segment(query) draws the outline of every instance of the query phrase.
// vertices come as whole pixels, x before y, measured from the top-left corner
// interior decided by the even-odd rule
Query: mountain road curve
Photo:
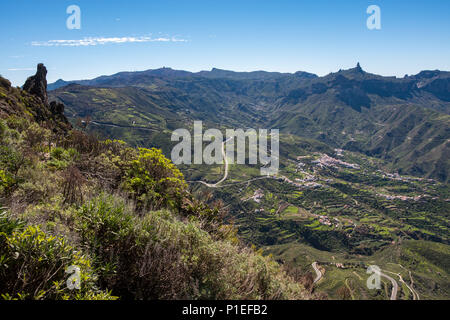
[[[321,271],[319,270],[317,266],[317,262],[313,262],[312,265],[312,266],[315,271],[317,276],[315,277],[317,278],[315,278],[313,283],[315,284],[316,283],[321,279],[323,275]]]

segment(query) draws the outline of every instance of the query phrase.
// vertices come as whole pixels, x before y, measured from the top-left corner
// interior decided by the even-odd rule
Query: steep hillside
[[[135,149],[118,140],[101,141],[93,136],[71,128],[63,114],[64,105],[46,102],[45,67],[40,64],[37,74],[28,80],[23,89],[12,88],[6,79],[0,78],[0,295],[2,299],[284,299],[309,299],[314,297],[297,281],[287,274],[279,264],[259,251],[245,247],[236,236],[236,228],[224,221],[225,213],[220,203],[208,205],[194,197],[188,190],[182,174],[158,149]]]

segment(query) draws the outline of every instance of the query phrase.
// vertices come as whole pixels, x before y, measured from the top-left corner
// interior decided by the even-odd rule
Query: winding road
[[[402,275],[399,273],[398,273],[387,271],[388,272],[398,276],[401,283],[405,285],[412,294],[413,298],[413,300],[420,300],[419,294],[417,292],[413,287],[414,287],[414,283],[411,272],[402,266],[401,264],[396,264],[406,271],[408,271],[411,281],[411,285],[408,285],[403,279]]]
[[[404,281],[400,273],[396,275],[399,277],[399,281],[405,285],[409,290],[412,294],[413,296],[413,300],[419,300],[418,294],[416,297],[417,292],[416,294],[415,290]]]
[[[392,286],[392,290],[390,300],[396,300],[397,298],[398,288],[398,284],[396,280],[380,271],[380,276],[385,278],[389,280],[391,282]],[[317,265],[317,262],[313,262],[312,265],[312,266],[315,271],[317,276],[316,277],[314,280],[314,284],[318,282],[323,276],[323,274],[319,269]],[[400,280],[403,281],[403,279]]]
[[[315,278],[313,283],[315,284],[316,283],[321,279],[323,275],[321,271],[319,270],[317,266],[317,262],[313,262],[312,265],[312,266],[315,271],[317,276],[315,277],[317,278]]]
[[[156,132],[157,130],[151,128],[138,126],[130,126],[120,125],[112,123],[103,122],[95,121],[91,121],[90,123],[97,126],[104,126],[116,128],[131,129],[143,130],[148,131]]]
[[[399,266],[404,270],[408,272],[411,281],[410,286],[404,281],[400,273],[396,274],[399,276],[400,282],[405,284],[412,294],[413,296],[413,300],[420,300],[420,297],[418,293],[414,288],[414,282],[411,271],[407,269],[403,266],[400,264],[396,264]]]
[[[380,276],[387,278],[392,284],[392,290],[390,300],[396,300],[397,296],[398,288],[398,284],[396,280],[380,271]]]
[[[223,178],[219,181],[213,184],[208,183],[204,181],[191,181],[189,182],[196,183],[200,183],[205,185],[208,187],[213,188],[217,188],[220,184],[226,180],[228,176],[229,166],[228,160],[226,156],[225,149],[225,144],[230,140],[234,138],[235,137],[232,137],[222,142],[222,154],[224,161],[224,166],[225,170]]]

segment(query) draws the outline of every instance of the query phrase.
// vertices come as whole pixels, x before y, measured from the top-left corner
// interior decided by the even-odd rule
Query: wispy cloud
[[[8,69],[8,71],[33,71],[37,69],[34,68],[12,68]]]
[[[13,55],[8,58],[17,59],[25,58],[25,55]]]
[[[93,46],[111,44],[135,43],[158,42],[188,42],[188,40],[178,38],[174,37],[162,37],[154,38],[145,36],[143,37],[89,37],[81,39],[75,40],[52,40],[40,42],[39,41],[35,41],[30,44],[33,46],[39,46],[56,47],[63,46],[70,47],[89,46]]]

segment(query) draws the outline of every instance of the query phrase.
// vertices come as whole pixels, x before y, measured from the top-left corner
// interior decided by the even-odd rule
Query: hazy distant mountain
[[[436,178],[446,182],[449,176],[450,102],[450,73],[441,71],[423,71],[416,75],[401,78],[381,76],[365,72],[358,63],[355,68],[344,70],[321,77],[306,72],[288,73],[264,72],[236,72],[216,69],[194,73],[165,68],[140,72],[123,72],[110,76],[104,76],[91,80],[65,82],[61,80],[49,85],[49,89],[55,89],[50,96],[66,104],[69,118],[91,116],[95,121],[119,125],[125,128],[139,125],[141,131],[150,128],[156,131],[169,130],[184,126],[196,119],[203,120],[217,127],[280,127],[281,132],[318,140],[332,146],[361,152],[391,161],[393,166],[401,172]],[[155,142],[144,132],[139,133],[137,128],[133,133],[117,132],[118,137],[127,138],[130,143],[151,145]],[[112,130],[98,126],[97,130]]]
[[[58,80],[54,83],[48,85],[48,90],[51,91],[70,84],[76,84],[94,86],[117,86],[142,85],[158,78],[171,79],[189,77],[202,77],[212,79],[250,80],[264,80],[275,79],[283,77],[288,77],[294,75],[299,78],[308,79],[316,78],[317,75],[301,71],[297,72],[294,74],[262,71],[248,72],[236,72],[214,68],[210,71],[203,71],[196,73],[165,68],[137,72],[123,72],[108,76],[103,76],[90,80],[83,80],[65,81],[61,79]]]

